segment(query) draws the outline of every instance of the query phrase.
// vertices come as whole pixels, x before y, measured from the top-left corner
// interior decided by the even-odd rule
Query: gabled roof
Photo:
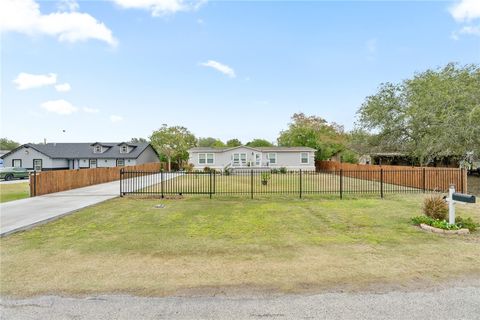
[[[128,153],[120,153],[120,148],[118,147],[121,143],[116,142],[114,143],[103,143],[98,142],[94,143],[58,143],[36,144],[26,144],[19,147],[2,156],[3,158],[10,154],[15,152],[23,147],[27,148],[31,148],[53,159],[114,159],[119,158],[132,159],[136,159],[145,149],[149,147],[150,143],[128,143],[128,145],[134,148]],[[109,148],[102,153],[94,153],[92,146],[98,144]]]
[[[188,150],[190,152],[205,152],[220,153],[240,148],[245,148],[253,150],[259,152],[315,152],[316,150],[312,148],[308,147],[298,146],[300,147],[280,147],[276,146],[270,147],[258,147],[240,146],[235,147],[225,147],[221,148],[207,147],[195,147]]]

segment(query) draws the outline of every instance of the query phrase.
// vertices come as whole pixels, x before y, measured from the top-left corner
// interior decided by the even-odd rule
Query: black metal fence
[[[458,190],[463,192],[463,182],[459,181],[457,176],[449,175],[448,171],[434,177],[427,176],[423,170],[382,170],[350,171],[344,170],[322,171],[289,171],[285,172],[253,170],[237,170],[233,172],[177,172],[129,171],[125,169],[120,172],[120,195],[150,195],[155,196],[201,194],[212,196],[217,195],[245,195],[252,198],[256,195],[269,194],[277,194],[294,195],[301,198],[307,195],[316,194],[330,194],[337,195],[341,198],[346,194],[378,194],[382,199],[386,193],[423,193],[433,191],[445,192],[450,184],[454,184]]]

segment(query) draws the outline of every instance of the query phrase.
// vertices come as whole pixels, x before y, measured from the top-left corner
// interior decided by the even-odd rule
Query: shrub
[[[203,171],[208,173],[212,171],[212,169],[211,168],[207,166],[208,167],[204,167]]]
[[[272,175],[268,172],[262,172],[261,175],[261,179],[262,181],[266,181],[270,180],[271,176]]]
[[[186,163],[182,165],[182,169],[187,172],[192,172],[194,169],[194,165],[191,163]]]
[[[287,172],[287,168],[285,167],[281,167],[280,166],[279,171],[281,174],[286,174]]]
[[[436,228],[448,230],[456,230],[465,228],[472,232],[476,231],[480,225],[476,223],[470,218],[463,219],[457,216],[455,224],[450,224],[445,220],[434,219],[426,216],[418,216],[411,219],[412,223],[415,225],[425,224]]]
[[[443,198],[439,195],[433,195],[425,199],[423,207],[423,213],[428,217],[439,220],[445,220],[448,214],[448,208],[447,204]]]
[[[273,168],[272,170],[271,168],[271,173],[274,174],[278,174],[279,170],[275,168]]]
[[[231,175],[232,171],[230,168],[225,167],[223,171],[223,173],[226,177],[227,176]]]
[[[476,231],[480,226],[480,224],[477,223],[473,221],[470,217],[465,219],[461,218],[462,217],[457,217],[456,220],[456,224],[460,226],[462,228],[466,228],[470,230],[472,232]]]

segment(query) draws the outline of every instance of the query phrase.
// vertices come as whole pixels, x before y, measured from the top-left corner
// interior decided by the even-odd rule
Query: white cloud
[[[12,82],[15,83],[18,90],[24,90],[28,89],[41,87],[55,84],[57,80],[57,74],[51,73],[44,75],[41,74],[39,75],[25,73],[21,72]]]
[[[480,18],[480,0],[460,0],[455,3],[449,10],[454,19],[459,22],[470,21],[475,19]]]
[[[151,12],[152,16],[162,16],[176,13],[176,12],[196,10],[207,1],[203,0],[112,0],[118,5],[124,8],[129,9],[140,9],[147,10]]]
[[[232,78],[235,78],[236,76],[235,71],[230,67],[229,66],[213,60],[207,60],[209,61],[199,64],[202,66],[209,67],[214,69]]]
[[[79,4],[74,0],[62,0],[58,3],[57,8],[61,11],[77,11],[79,8]]]
[[[68,115],[78,111],[78,108],[74,106],[69,102],[62,99],[58,100],[53,100],[42,103],[41,106],[44,109],[49,112],[56,113],[62,115]]]
[[[91,39],[95,39],[106,42],[114,47],[118,41],[114,38],[110,29],[90,15],[86,13],[82,13],[74,11],[68,12],[55,12],[48,14],[42,14],[37,3],[33,0],[0,0],[0,30],[3,32],[17,32],[29,35],[36,35],[43,34],[57,37],[59,41],[66,42],[70,42],[85,41]],[[70,4],[70,9],[74,10],[78,9],[78,4]]]
[[[478,26],[466,26],[461,29],[460,29],[459,33],[462,34],[467,34],[480,36],[480,25]]]
[[[110,121],[114,123],[118,122],[123,121],[123,117],[116,115],[111,115],[110,117]]]
[[[65,83],[61,84],[55,85],[55,89],[59,92],[67,92],[71,90],[71,87],[69,83]]]
[[[98,113],[101,111],[98,109],[86,107],[83,107],[83,111],[87,113],[93,113],[91,114]]]

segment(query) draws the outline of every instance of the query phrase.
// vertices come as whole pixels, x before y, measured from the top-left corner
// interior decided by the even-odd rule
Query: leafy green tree
[[[199,138],[197,144],[197,146],[202,147],[211,147],[218,148],[225,147],[225,144],[220,140],[215,138],[209,137],[205,138]]]
[[[12,140],[10,140],[7,138],[0,138],[0,150],[12,150],[19,146],[21,145],[19,143]]]
[[[129,141],[132,143],[146,143],[149,141],[146,139],[141,137],[139,138],[133,138]]]
[[[242,144],[240,140],[235,138],[233,139],[231,139],[226,142],[226,146],[229,147],[234,147],[241,146]]]
[[[297,146],[303,146],[310,147],[317,150],[315,156],[316,160],[325,160],[346,149],[346,142],[347,142],[343,127],[335,123],[329,123],[323,118],[315,116],[307,116],[303,113],[296,113],[292,116],[292,120],[287,130],[281,131],[280,135],[277,139],[279,146],[288,146],[292,147]]]
[[[270,142],[264,139],[253,139],[253,140],[247,143],[246,146],[253,147],[269,147],[274,146],[273,143]]]
[[[183,161],[188,160],[188,149],[195,146],[197,141],[195,137],[186,127],[178,126],[168,127],[165,123],[161,128],[153,132],[150,138],[151,143],[158,153],[166,157],[168,164],[168,170],[171,171],[171,161],[176,160],[179,164]]]
[[[459,66],[451,63],[442,68],[415,74],[413,78],[406,80],[399,84],[386,83],[381,85],[377,93],[366,98],[358,112],[359,117],[358,128],[366,131],[375,132],[377,147],[385,150],[403,152],[413,157],[421,165],[427,164],[435,159],[450,156],[461,158],[472,151],[480,155],[480,67],[476,65]]]

